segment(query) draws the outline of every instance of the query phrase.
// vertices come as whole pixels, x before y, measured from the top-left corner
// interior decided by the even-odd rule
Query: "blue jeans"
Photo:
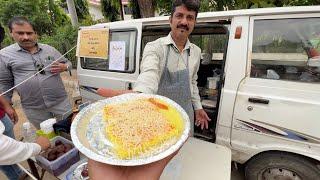
[[[15,164],[13,165],[2,165],[0,166],[0,170],[6,175],[9,180],[15,180],[19,179],[19,177],[23,174],[24,174],[22,170]],[[6,114],[4,117],[0,119],[4,125],[5,126],[5,130],[3,134],[14,139],[15,139],[13,128],[14,125],[11,120]]]

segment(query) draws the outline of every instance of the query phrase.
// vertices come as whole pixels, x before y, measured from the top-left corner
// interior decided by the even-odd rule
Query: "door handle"
[[[127,90],[132,90],[132,82],[127,82]]]
[[[252,103],[269,104],[269,100],[268,99],[256,98],[251,97],[247,99],[249,100],[248,101]]]

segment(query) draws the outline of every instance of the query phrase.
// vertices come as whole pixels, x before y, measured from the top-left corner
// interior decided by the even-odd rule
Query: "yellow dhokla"
[[[184,123],[180,114],[176,109],[165,102],[154,98],[143,98],[122,103],[106,105],[104,109],[104,118],[106,122],[106,136],[114,144],[114,153],[121,159],[131,159],[147,153],[152,153],[152,151],[158,148],[164,143],[173,139],[177,139],[182,134],[184,127]]]

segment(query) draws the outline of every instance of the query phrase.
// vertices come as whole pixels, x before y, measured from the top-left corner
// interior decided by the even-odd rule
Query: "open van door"
[[[318,14],[291,15],[267,16],[251,17],[250,22],[250,28],[247,74],[238,87],[233,118],[233,122],[231,142],[232,148],[238,151],[238,160],[245,161],[255,155],[247,164],[246,179],[277,179],[273,177],[288,177],[288,179],[319,179],[320,175],[316,165],[306,157],[312,158],[319,161],[320,157],[319,150],[320,139],[319,122],[320,100],[320,66],[309,66],[310,62],[320,58],[309,51],[309,49],[320,52],[319,39],[320,18]]]
[[[139,62],[141,42],[142,22],[118,22],[120,23],[100,24],[83,28],[96,29],[109,28],[109,42],[104,42],[109,44],[109,55],[107,59],[92,58],[78,57],[78,62],[77,71],[78,75],[80,92],[83,98],[90,101],[101,99],[101,97],[96,94],[96,89],[102,87],[116,89],[131,89],[132,85],[139,75]]]

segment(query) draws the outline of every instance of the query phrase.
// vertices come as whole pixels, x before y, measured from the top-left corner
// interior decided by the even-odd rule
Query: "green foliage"
[[[320,4],[320,0],[234,0],[233,9],[240,9],[259,8],[274,7],[293,6],[303,6],[318,5]]]
[[[7,24],[10,19],[15,16],[24,16],[34,23],[35,29],[39,35],[46,34],[50,34],[54,32],[54,28],[58,27],[62,25],[70,23],[70,22],[66,14],[65,15],[58,6],[51,0],[50,1],[44,0],[0,0],[1,7],[0,8],[0,19],[3,24]]]
[[[83,21],[87,21],[91,17],[89,13],[89,8],[87,0],[74,0],[74,2],[77,14],[78,19],[80,23]],[[67,9],[67,4],[66,0],[60,0],[59,2],[58,0],[58,5],[63,8],[66,9]]]
[[[43,35],[39,40],[39,42],[55,47],[61,54],[63,54],[70,50],[70,49],[76,45],[77,37],[78,33],[78,29],[74,27],[71,26],[73,25],[64,25],[66,26],[62,26],[56,29],[55,33],[49,36],[50,35]],[[76,68],[76,57],[75,55],[76,51],[75,49],[73,50],[65,56],[68,59],[72,62],[74,68],[75,66]]]
[[[294,6],[303,6],[316,5],[320,5],[320,0],[201,0],[200,3],[200,12],[219,11],[237,9],[263,8],[270,7]],[[171,0],[157,0],[156,3],[156,8],[158,11],[160,15],[170,15],[171,12],[172,2]]]
[[[71,23],[64,11],[53,1],[55,0],[49,0],[48,11],[49,16],[51,20],[51,22],[54,26],[55,28],[59,27],[68,23],[70,24]]]
[[[171,13],[172,5],[172,1],[170,0],[159,0],[155,1],[155,4],[156,8],[160,15],[170,15]]]
[[[137,19],[141,18],[141,16],[139,6],[138,1],[134,0],[130,0],[129,5],[129,6],[132,10],[132,17],[133,19]]]
[[[119,16],[120,14],[119,9],[120,11],[120,5],[118,0],[101,0],[101,8],[103,16],[111,22],[119,20]]]
[[[6,27],[4,26],[5,33],[5,37],[2,43],[1,42],[1,47],[4,47],[9,46],[9,45],[14,43],[14,41],[9,35],[9,31],[8,27]]]
[[[86,19],[86,16],[90,15],[89,13],[88,2],[85,0],[75,0],[75,4],[78,18],[81,19]]]

